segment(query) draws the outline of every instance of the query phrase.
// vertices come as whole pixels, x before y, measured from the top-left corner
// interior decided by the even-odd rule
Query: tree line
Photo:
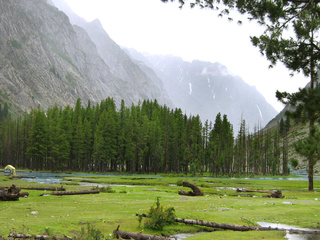
[[[226,115],[217,114],[214,123],[206,120],[203,124],[199,116],[189,116],[183,113],[181,109],[171,109],[166,106],[160,106],[156,100],[152,101],[146,100],[130,107],[126,107],[123,100],[118,110],[113,98],[108,98],[93,106],[89,102],[84,106],[79,98],[73,108],[69,106],[62,108],[55,105],[46,112],[39,107],[17,118],[3,117],[0,122],[0,166],[11,164],[16,167],[35,170],[54,171],[111,172],[144,173],[167,173],[202,174],[207,173],[217,176],[233,176],[237,174],[287,174],[287,168],[285,134],[283,128],[271,131],[256,130],[250,134],[243,119],[238,135],[234,137],[233,127]]]

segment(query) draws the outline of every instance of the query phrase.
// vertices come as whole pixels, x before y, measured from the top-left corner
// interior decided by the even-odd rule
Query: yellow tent
[[[11,165],[7,165],[5,168],[5,174],[6,172],[11,174],[12,175],[16,175],[16,169]]]

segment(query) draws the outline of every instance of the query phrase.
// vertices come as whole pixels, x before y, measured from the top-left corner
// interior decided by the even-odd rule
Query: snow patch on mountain
[[[256,105],[256,106],[259,112],[260,116],[263,122],[263,116],[261,110],[257,104]]]

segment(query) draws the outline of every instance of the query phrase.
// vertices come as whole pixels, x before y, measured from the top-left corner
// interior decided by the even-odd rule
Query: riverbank
[[[138,232],[143,229],[143,224],[139,227],[138,218],[134,215],[138,213],[146,213],[155,202],[156,198],[160,197],[161,204],[166,207],[174,207],[178,218],[197,219],[216,222],[241,225],[254,224],[258,222],[278,223],[307,228],[320,229],[320,214],[316,214],[320,208],[320,181],[315,181],[315,192],[307,192],[307,181],[295,180],[276,180],[209,178],[187,178],[186,180],[199,186],[204,193],[203,197],[191,197],[178,195],[178,189],[188,190],[180,186],[182,177],[129,176],[97,176],[91,175],[87,176],[55,174],[63,179],[59,184],[41,184],[20,179],[12,180],[0,174],[0,186],[5,187],[14,184],[19,187],[53,186],[58,187],[62,185],[69,191],[86,190],[97,188],[93,185],[103,184],[103,188],[109,187],[107,191],[92,195],[54,196],[39,196],[45,191],[31,190],[28,198],[23,198],[15,202],[1,202],[0,209],[1,213],[0,220],[5,224],[1,226],[0,235],[7,236],[11,231],[33,234],[40,234],[48,232],[52,234],[63,234],[69,236],[78,236],[90,226],[101,231],[105,236],[109,236],[119,224],[124,231]],[[228,231],[218,231],[197,235],[187,239],[240,239],[241,235],[245,239],[282,239],[287,234],[283,232],[253,232],[243,233]],[[161,232],[144,229],[143,232],[147,234],[155,234],[174,235],[178,233],[211,231],[213,229],[179,224],[167,227]],[[252,197],[241,197],[234,189],[238,188],[245,189],[281,190],[285,197],[281,199],[272,199],[263,197],[264,193],[254,193]],[[90,183],[91,186],[86,186],[78,183]],[[34,215],[30,213],[38,212]]]

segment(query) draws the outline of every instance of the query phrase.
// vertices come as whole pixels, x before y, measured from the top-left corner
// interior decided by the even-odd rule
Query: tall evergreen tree
[[[38,109],[33,111],[33,118],[29,136],[29,142],[27,150],[31,163],[30,165],[31,169],[39,170],[43,170],[44,168],[45,158],[47,153],[48,143],[47,134],[48,130],[47,128],[46,117],[43,111],[42,111],[39,106]]]

